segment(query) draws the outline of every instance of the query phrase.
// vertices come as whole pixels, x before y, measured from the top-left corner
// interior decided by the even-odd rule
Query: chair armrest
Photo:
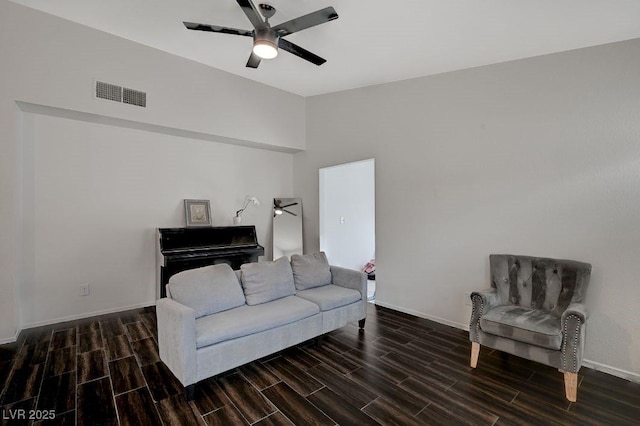
[[[472,313],[470,323],[469,337],[471,342],[479,342],[479,335],[480,327],[479,322],[481,317],[490,309],[501,304],[499,295],[494,287],[490,289],[481,291],[473,291],[470,296],[472,303]]]
[[[563,339],[561,350],[562,367],[561,371],[577,373],[581,366],[583,356],[586,328],[586,322],[588,319],[588,311],[585,305],[581,303],[571,303],[563,313],[561,319],[561,328]]]
[[[474,305],[478,302],[479,306],[483,308],[482,314],[486,313],[490,309],[501,304],[500,298],[496,289],[494,288],[484,290],[471,292],[470,296],[471,300]]]
[[[164,298],[157,301],[156,308],[158,328],[158,342],[160,358],[169,368],[185,387],[197,382],[195,310],[168,298]]]
[[[588,316],[588,311],[586,307],[583,303],[571,303],[567,308],[562,315],[562,322],[563,328],[566,321],[569,316],[574,315],[580,319],[582,323],[586,323]]]

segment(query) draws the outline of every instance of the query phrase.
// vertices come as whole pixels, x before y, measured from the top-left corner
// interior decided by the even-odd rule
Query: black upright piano
[[[240,269],[241,264],[258,261],[258,256],[264,255],[264,248],[258,244],[255,226],[235,226],[229,227],[173,228],[158,228],[158,265],[159,297],[166,297],[166,285],[172,275],[185,270],[222,263],[227,263],[235,270]]]

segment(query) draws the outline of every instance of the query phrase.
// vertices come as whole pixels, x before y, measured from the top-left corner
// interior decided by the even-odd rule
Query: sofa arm
[[[581,366],[583,356],[586,326],[586,322],[588,319],[588,312],[586,306],[581,303],[572,303],[563,313],[561,319],[561,328],[563,337],[562,348],[562,371],[567,372],[577,373]]]
[[[158,329],[158,342],[160,358],[169,368],[185,387],[197,382],[196,338],[195,319],[195,311],[169,298],[164,298],[157,301],[156,306]]]
[[[367,302],[367,275],[363,272],[336,266],[330,266],[332,277],[332,284],[359,291],[361,295],[363,302]]]
[[[487,311],[496,306],[500,305],[500,299],[496,289],[493,288],[481,291],[473,291],[470,296],[472,303],[472,312],[470,322],[469,337],[471,342],[479,342],[480,319]]]

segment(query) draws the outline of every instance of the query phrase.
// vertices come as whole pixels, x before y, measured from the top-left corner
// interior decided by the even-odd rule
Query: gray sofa
[[[330,266],[324,253],[293,255],[291,261],[284,257],[272,262],[249,263],[241,266],[240,271],[234,271],[226,264],[216,265],[185,271],[172,276],[167,287],[167,298],[158,300],[156,305],[158,328],[158,339],[160,358],[185,387],[189,399],[193,398],[194,385],[199,381],[321,335],[355,321],[363,328],[366,315],[367,280],[364,273],[334,266]]]

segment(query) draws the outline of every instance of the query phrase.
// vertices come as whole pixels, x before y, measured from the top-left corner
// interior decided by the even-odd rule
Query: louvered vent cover
[[[99,81],[96,81],[96,97],[100,98],[114,101],[121,102],[122,96],[122,87],[115,85]]]
[[[112,84],[99,81],[96,81],[96,97],[99,98],[128,104],[142,107],[146,107],[146,92],[135,90]]]
[[[127,88],[123,88],[123,97],[122,102],[125,103],[143,107],[146,107],[146,93],[141,91],[136,90]]]

